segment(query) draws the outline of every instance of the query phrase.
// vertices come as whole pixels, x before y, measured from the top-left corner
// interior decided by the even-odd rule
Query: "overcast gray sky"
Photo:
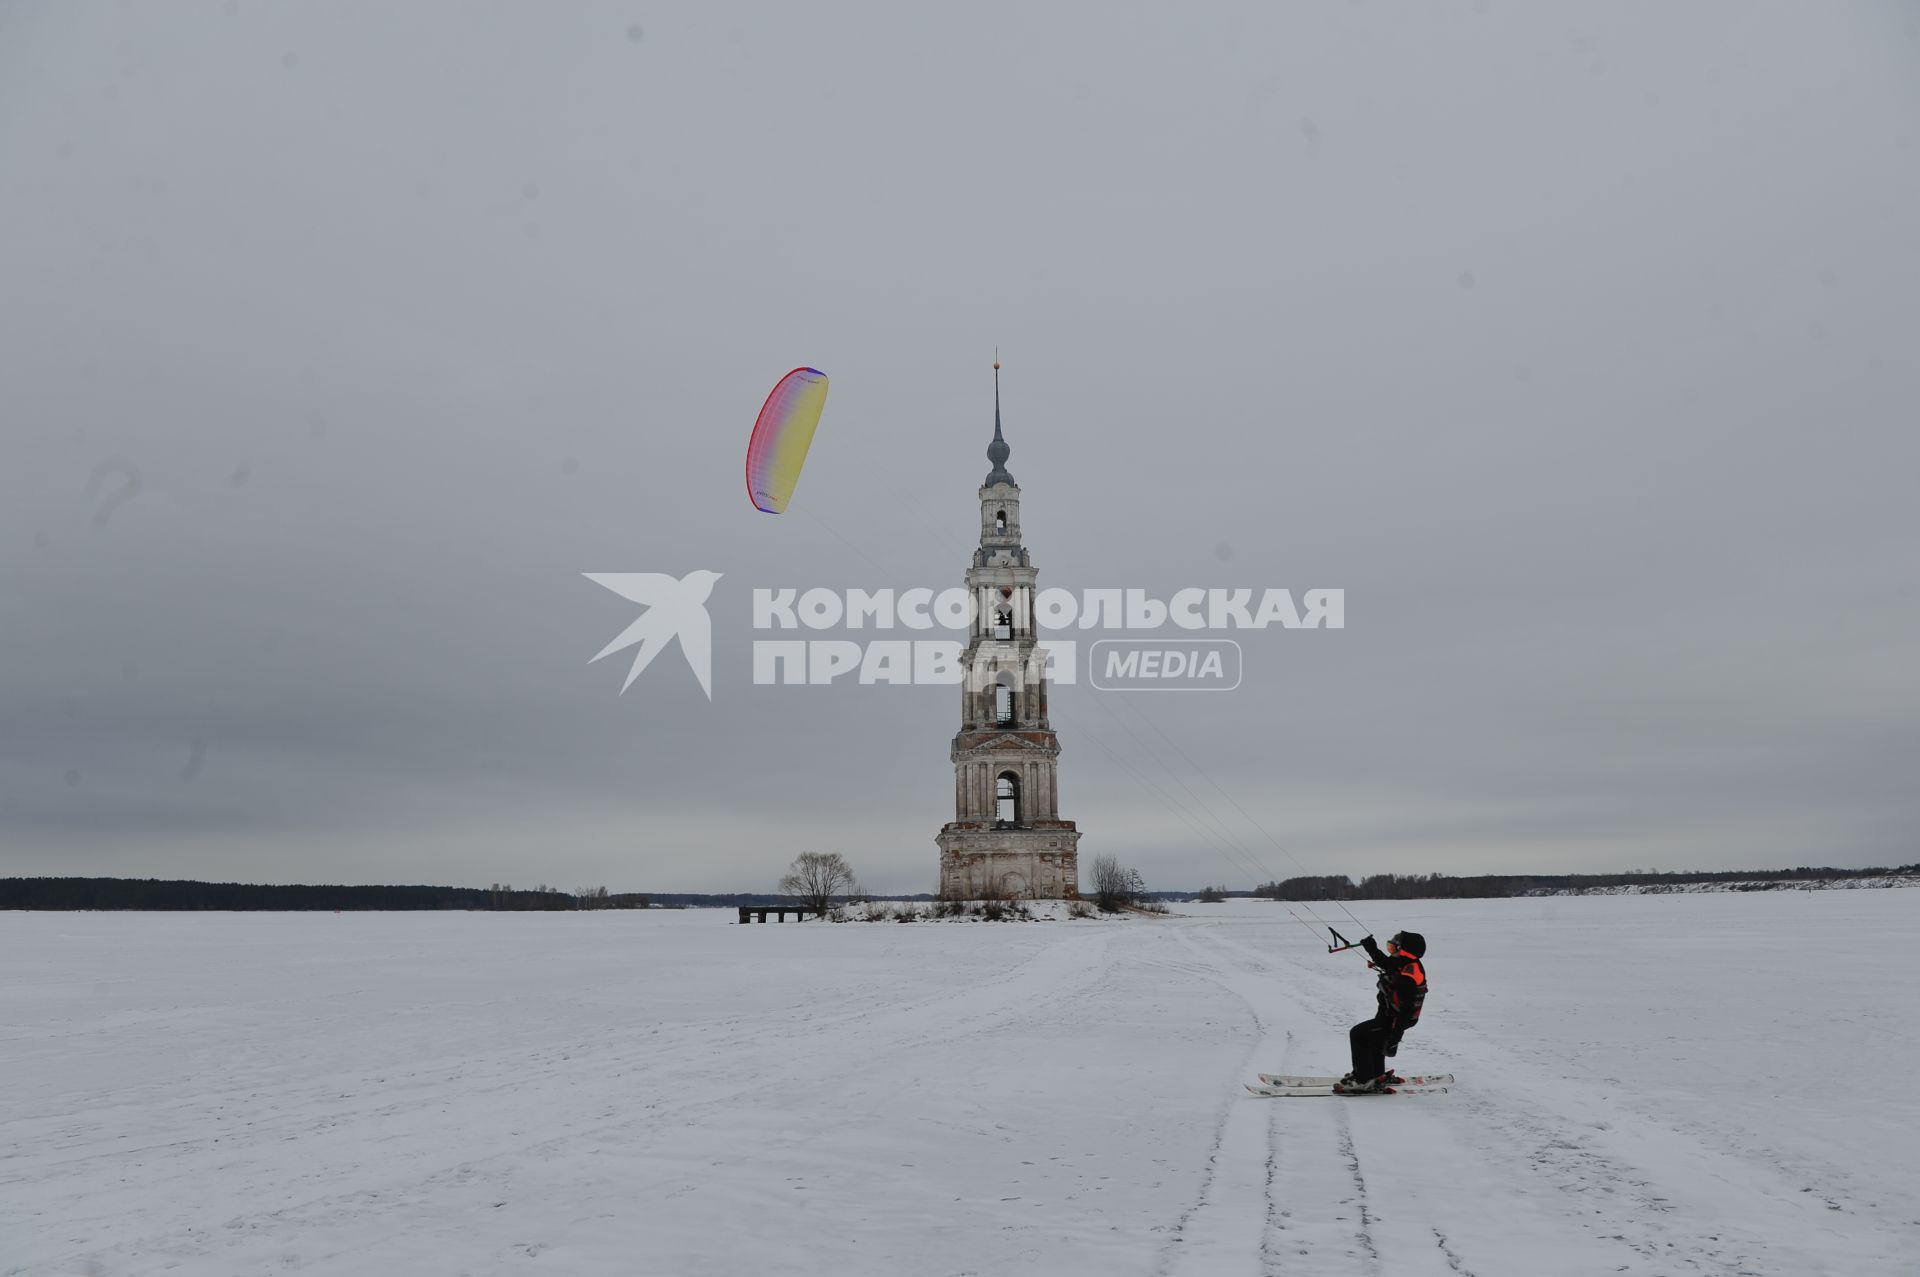
[[[1920,859],[1920,616],[1914,502],[1920,330],[1920,10],[1901,4],[800,5],[10,3],[0,25],[0,872],[758,891],[801,849],[844,850],[871,888],[929,891],[951,796],[952,688],[752,688],[748,596],[753,585],[951,586],[968,564],[1001,348],[1008,438],[1042,585],[1344,587],[1345,631],[1246,634],[1247,677],[1234,694],[1119,698],[1081,686],[1058,692],[1062,813],[1159,888],[1318,872],[1862,865]],[[718,570],[713,703],[671,652],[619,697],[626,660],[586,663],[636,612],[580,572]],[[739,478],[748,429],[774,379],[799,363],[830,373],[828,410],[789,515],[753,512]],[[1210,806],[1253,851],[1232,858],[1194,828]]]

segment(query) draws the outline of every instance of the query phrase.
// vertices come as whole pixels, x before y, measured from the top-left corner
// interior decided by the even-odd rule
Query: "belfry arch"
[[[995,818],[996,828],[1016,828],[1020,826],[1020,778],[1014,771],[1003,771],[996,779],[996,803]]]

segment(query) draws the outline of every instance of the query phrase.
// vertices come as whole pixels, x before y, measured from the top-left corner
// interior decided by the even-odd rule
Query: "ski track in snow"
[[[1460,1058],[1461,1044],[1439,1048],[1441,1067],[1461,1072],[1468,1085],[1442,1095],[1339,1101],[1339,1154],[1352,1171],[1353,1195],[1333,1205],[1359,1214],[1359,1246],[1371,1263],[1354,1271],[1379,1271],[1360,1147],[1346,1129],[1348,1114],[1364,1114],[1368,1129],[1405,1137],[1433,1123],[1434,1113],[1424,1106],[1450,1105],[1471,1120],[1447,1125],[1447,1154],[1456,1163],[1469,1149],[1484,1159],[1489,1180],[1498,1161],[1524,1157],[1528,1193],[1545,1184],[1578,1204],[1597,1196],[1616,1208],[1575,1206],[1555,1229],[1564,1236],[1577,1229],[1595,1242],[1621,1245],[1641,1262],[1606,1256],[1601,1246],[1583,1261],[1562,1255],[1556,1271],[1679,1272],[1730,1274],[1896,1271],[1871,1266],[1891,1259],[1861,1260],[1865,1268],[1823,1259],[1818,1250],[1784,1246],[1785,1255],[1768,1260],[1768,1243],[1735,1224],[1700,1229],[1696,1211],[1673,1220],[1683,1184],[1706,1180],[1740,1184],[1744,1191],[1773,1198],[1770,1208],[1798,1217],[1807,1234],[1831,1233],[1769,1166],[1716,1149],[1724,1140],[1696,1142],[1671,1124],[1645,1122],[1617,1101],[1621,1087],[1597,1105],[1573,1080],[1541,1073],[1492,1093],[1472,1087],[1473,1078],[1495,1076],[1489,1068]],[[1298,983],[1311,1019],[1336,1019],[1339,1004],[1325,996],[1331,986],[1300,971]],[[1450,1271],[1475,1271],[1467,1255],[1447,1240],[1445,1220],[1425,1225]],[[1610,1134],[1605,1142],[1658,1153],[1654,1168],[1616,1159],[1604,1151],[1595,1130]],[[1229,937],[1215,937],[1257,970],[1265,957]],[[1426,1044],[1432,1020],[1407,1038],[1409,1055]],[[1388,1270],[1404,1274],[1413,1257],[1396,1255]],[[1390,1165],[1385,1175],[1418,1186],[1419,1177],[1397,1175]],[[1549,1053],[1527,1048],[1521,1054],[1537,1060]],[[1373,1122],[1385,1114],[1392,1127]],[[1821,1197],[1826,1209],[1842,1209]],[[1422,1104],[1417,1113],[1401,1107]]]
[[[1241,1088],[1258,1071],[1341,1071],[1347,1025],[1369,1012],[1372,982],[1361,961],[1304,945],[1292,920],[1259,901],[1193,909],[1193,917],[1067,923],[731,927],[718,915],[8,915],[0,953],[0,1274],[515,1273],[1138,1274],[1142,1277],[1502,1277],[1548,1273],[1784,1277],[1920,1274],[1920,1168],[1909,1146],[1916,1102],[1820,1088],[1829,1060],[1867,1050],[1897,1061],[1920,1033],[1886,1015],[1902,987],[1837,940],[1870,931],[1897,953],[1920,929],[1904,892],[1370,904],[1377,931],[1405,919],[1429,935],[1435,994],[1397,1063],[1460,1075],[1452,1092],[1368,1098],[1256,1099]],[[1773,1022],[1754,1016],[1754,989],[1727,986],[1746,972],[1772,996]],[[1552,960],[1608,947],[1606,964]]]

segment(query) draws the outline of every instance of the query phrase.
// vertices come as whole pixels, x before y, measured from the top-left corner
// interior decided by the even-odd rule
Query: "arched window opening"
[[[1006,513],[1003,509],[996,512],[995,519],[995,530],[997,534],[1005,534],[1007,530],[1007,518]]]
[[[996,823],[1005,826],[1020,826],[1019,781],[1014,772],[1002,772],[996,781]]]
[[[995,684],[995,724],[1006,726],[1014,724],[1016,720],[1016,704],[1014,688],[1005,679]]]
[[[998,639],[1010,639],[1012,635],[1012,610],[1008,607],[1002,606],[996,608],[994,615],[993,636]]]

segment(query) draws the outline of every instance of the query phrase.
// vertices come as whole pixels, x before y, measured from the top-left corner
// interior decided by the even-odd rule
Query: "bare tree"
[[[779,883],[779,890],[800,904],[817,911],[821,919],[825,918],[836,897],[844,899],[858,892],[859,888],[851,868],[839,853],[804,852],[797,857]]]
[[[1121,867],[1115,857],[1104,855],[1095,858],[1092,864],[1092,881],[1094,901],[1102,911],[1118,912],[1138,905],[1144,894],[1144,884],[1137,871]]]

